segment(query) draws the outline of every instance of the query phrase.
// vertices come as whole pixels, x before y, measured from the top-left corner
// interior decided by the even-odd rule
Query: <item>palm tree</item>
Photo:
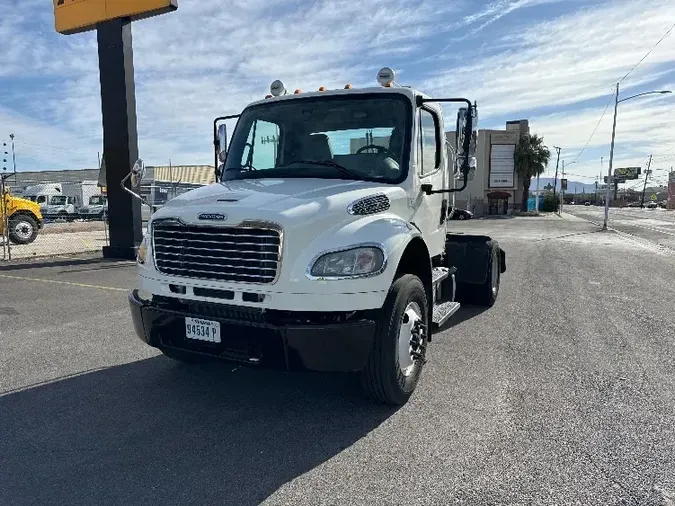
[[[523,185],[522,206],[522,210],[527,210],[527,203],[529,196],[529,190],[532,177],[543,174],[550,158],[550,151],[543,143],[543,139],[535,134],[525,134],[520,139],[516,147],[514,154],[514,160],[516,171],[520,177]]]

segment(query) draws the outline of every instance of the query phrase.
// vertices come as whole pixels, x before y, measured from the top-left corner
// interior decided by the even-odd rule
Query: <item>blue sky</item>
[[[608,161],[612,118],[611,104],[587,148],[581,153],[608,102],[612,86],[635,65],[675,21],[675,3],[670,0],[485,0],[366,0],[354,1],[256,0],[219,2],[203,0],[179,0],[178,12],[133,24],[140,154],[150,165],[212,163],[210,127],[214,116],[239,112],[247,103],[266,95],[270,82],[280,77],[291,88],[341,87],[348,82],[360,87],[374,84],[377,71],[386,64],[397,70],[397,80],[435,96],[466,96],[478,102],[481,128],[501,128],[506,120],[530,118],[532,131],[544,137],[546,144],[561,146],[571,179],[589,182],[600,172],[600,157]],[[17,170],[95,168],[101,145],[101,120],[95,32],[62,37],[54,32],[52,4],[49,0],[2,0],[4,16],[0,17],[0,140],[7,142],[10,133],[16,134]],[[616,165],[644,165],[648,155],[653,153],[657,179],[675,163],[675,96],[639,99],[621,104],[617,130]],[[622,84],[622,97],[653,89],[675,89],[675,36],[672,32]]]

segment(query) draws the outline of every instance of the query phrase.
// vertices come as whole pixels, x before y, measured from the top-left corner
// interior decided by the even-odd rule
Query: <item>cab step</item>
[[[434,267],[432,270],[432,287],[436,287],[444,280],[450,275],[450,269],[446,267]]]
[[[433,310],[433,316],[432,321],[435,328],[440,328],[452,316],[460,309],[461,305],[456,302],[442,302],[442,303],[434,305]]]

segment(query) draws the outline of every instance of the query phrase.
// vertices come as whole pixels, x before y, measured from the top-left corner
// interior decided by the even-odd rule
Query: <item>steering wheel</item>
[[[392,151],[387,148],[383,146],[371,144],[363,146],[357,150],[355,154],[359,154],[363,151],[367,150],[368,149],[376,149],[378,153],[384,153],[386,154],[393,159],[397,159],[397,157]]]

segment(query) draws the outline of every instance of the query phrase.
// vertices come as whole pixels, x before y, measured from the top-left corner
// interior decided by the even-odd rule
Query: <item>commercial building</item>
[[[197,187],[212,183],[215,179],[213,167],[209,165],[179,165],[177,166],[146,166],[146,175],[141,185],[141,191],[152,204],[161,205],[174,196]],[[25,188],[39,184],[73,182],[79,182],[92,180],[96,181],[99,177],[99,169],[82,169],[80,170],[54,170],[17,172],[15,176],[9,176],[7,183],[13,193],[20,196]]]
[[[478,130],[476,157],[477,165],[473,180],[469,181],[465,190],[455,195],[455,204],[458,208],[469,209],[476,217],[494,215],[508,215],[519,209],[522,201],[522,183],[515,170],[514,157],[515,148],[521,136],[529,133],[529,120],[517,120],[507,122],[504,130],[488,129]],[[454,148],[455,132],[446,132],[447,139]]]

